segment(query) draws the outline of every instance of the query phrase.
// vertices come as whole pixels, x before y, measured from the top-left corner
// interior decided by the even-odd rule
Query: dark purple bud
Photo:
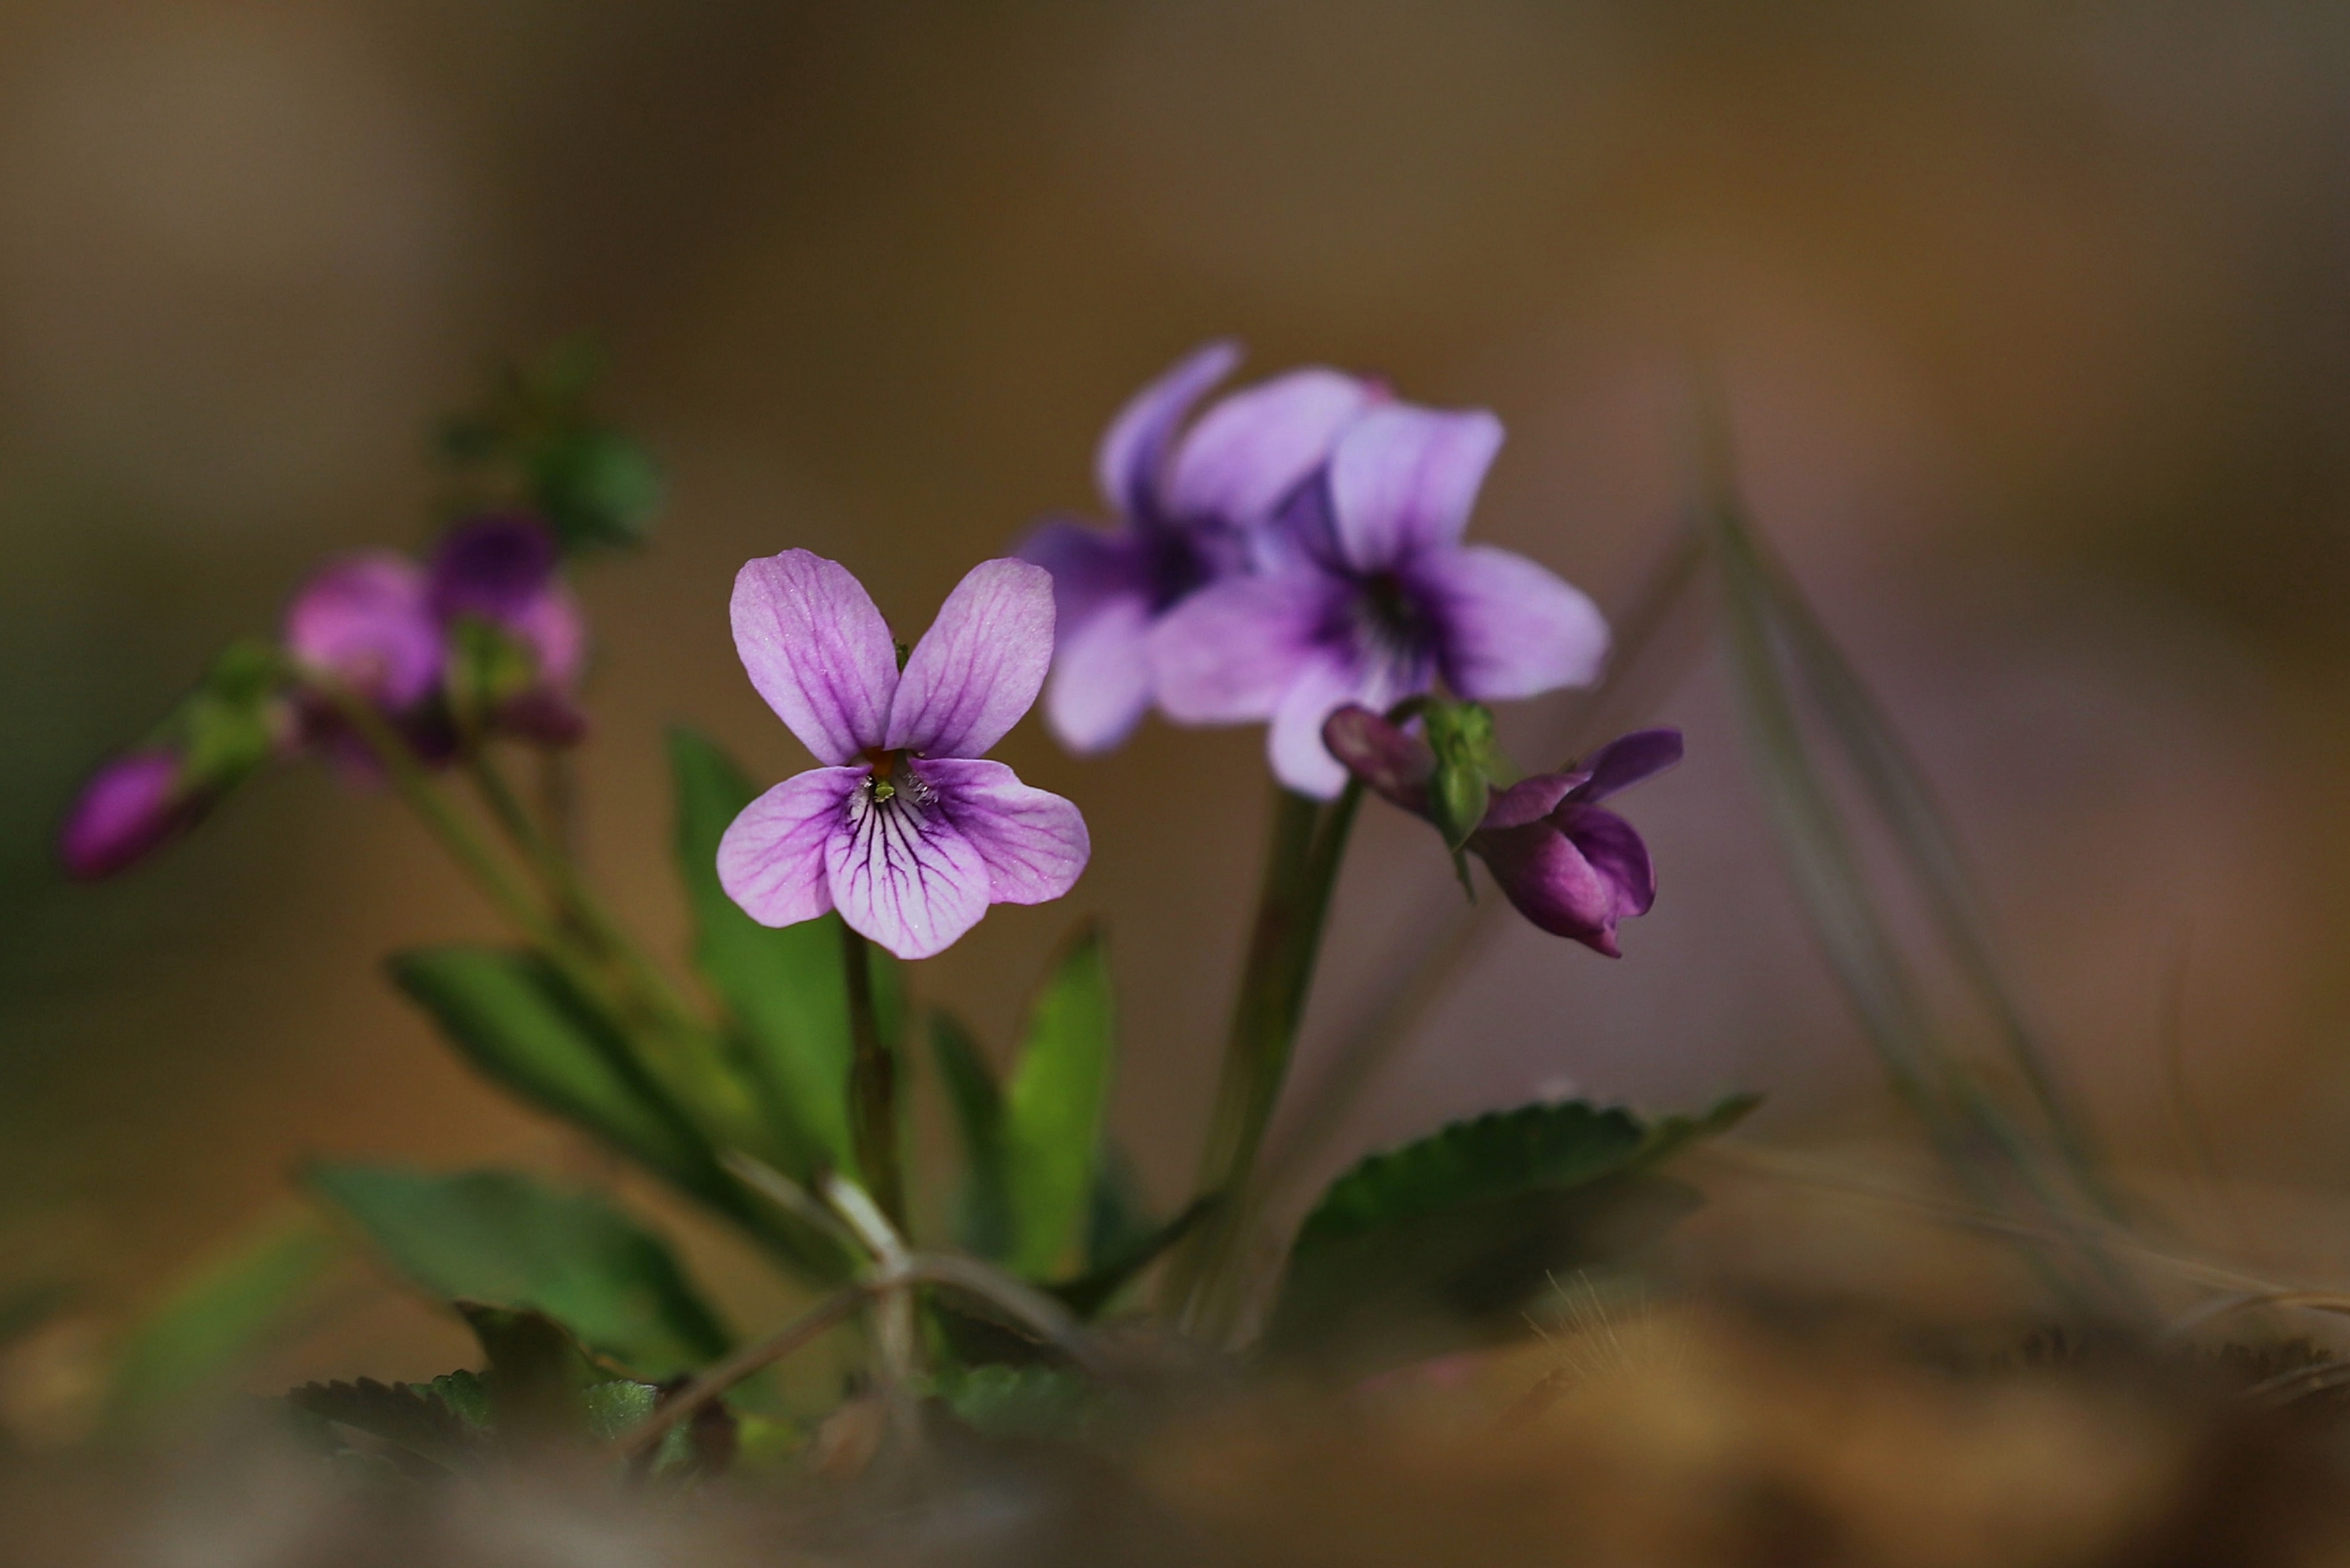
[[[552,530],[536,516],[516,513],[484,514],[460,523],[443,536],[433,555],[430,577],[430,602],[432,614],[443,626],[470,616],[503,628],[512,628],[532,613],[553,587],[559,560],[559,545]]]
[[[325,566],[303,585],[288,606],[285,627],[286,648],[301,667],[335,679],[368,701],[392,712],[412,708],[433,691],[442,672],[444,651],[440,628],[429,608],[425,576],[412,561],[391,552],[369,552],[342,557]]]
[[[430,593],[432,613],[442,627],[454,633],[466,622],[489,627],[528,657],[528,667],[515,682],[501,678],[470,696],[486,700],[493,722],[501,730],[543,744],[567,744],[578,738],[585,722],[567,698],[585,664],[588,638],[584,616],[559,571],[560,556],[557,537],[545,522],[528,514],[492,514],[461,523],[444,536],[432,559]]]
[[[1465,847],[1483,859],[1506,897],[1532,923],[1550,933],[1583,943],[1609,957],[1621,956],[1615,934],[1617,922],[1644,914],[1653,906],[1656,886],[1653,866],[1644,843],[1627,820],[1592,804],[1679,763],[1684,746],[1679,730],[1659,728],[1630,733],[1601,748],[1582,766],[1532,777],[1491,793],[1485,815]],[[1324,744],[1357,778],[1399,807],[1434,821],[1430,782],[1437,771],[1437,756],[1426,742],[1366,709],[1352,705],[1335,713],[1324,727]]]
[[[185,830],[203,813],[204,799],[185,785],[180,753],[167,748],[151,747],[126,753],[103,764],[84,786],[58,831],[57,851],[65,871],[78,880],[98,880],[128,868]]]

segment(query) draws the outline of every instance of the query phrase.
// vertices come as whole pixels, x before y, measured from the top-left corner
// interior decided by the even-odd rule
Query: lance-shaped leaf
[[[676,801],[676,853],[693,922],[695,964],[733,1019],[743,1056],[760,1085],[790,1174],[805,1182],[821,1166],[854,1169],[847,1104],[849,1064],[853,1055],[840,923],[836,914],[783,928],[764,927],[741,909],[721,887],[716,869],[717,847],[727,827],[759,792],[714,742],[691,730],[677,727],[668,737]],[[886,1039],[899,1037],[901,988],[895,959],[877,950],[870,953],[876,1002]]]
[[[1752,1096],[1725,1100],[1702,1116],[1648,1125],[1627,1111],[1575,1102],[1532,1106],[1450,1125],[1426,1138],[1366,1159],[1335,1182],[1299,1231],[1267,1337],[1276,1348],[1355,1357],[1403,1358],[1515,1329],[1525,1302],[1554,1275],[1617,1262],[1644,1245],[1698,1201],[1686,1186],[1654,1175],[1654,1167],[1699,1138],[1723,1131],[1753,1107]]]
[[[1066,948],[1032,1010],[1024,1044],[1004,1099],[1005,1176],[1013,1232],[1009,1261],[1015,1272],[1043,1279],[1071,1260],[1084,1234],[1103,1146],[1103,1126],[1114,1055],[1114,1011],[1105,941],[1098,928],[1087,925]]]
[[[430,1014],[469,1063],[505,1088],[583,1128],[691,1190],[707,1192],[718,1174],[707,1147],[630,1062],[625,1046],[544,961],[529,952],[471,945],[456,945],[397,952],[386,966],[398,987]]]
[[[350,1256],[350,1248],[307,1213],[276,1216],[187,1274],[131,1329],[118,1355],[109,1393],[109,1422],[119,1428],[136,1428],[221,1387],[235,1369],[315,1300],[321,1283]]]
[[[388,1166],[341,1164],[312,1167],[307,1185],[362,1231],[398,1274],[431,1298],[546,1314],[592,1349],[656,1379],[700,1367],[727,1352],[731,1337],[660,1238],[591,1193],[556,1189],[518,1172],[487,1169],[444,1175]]]
[[[1003,1092],[992,1066],[969,1027],[952,1013],[939,1009],[930,1014],[929,1033],[934,1060],[962,1154],[963,1173],[955,1196],[955,1230],[962,1246],[981,1256],[999,1262],[1007,1257],[1013,1243]]]

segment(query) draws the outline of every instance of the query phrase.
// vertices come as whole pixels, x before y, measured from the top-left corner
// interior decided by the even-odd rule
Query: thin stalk
[[[863,1182],[891,1225],[902,1232],[905,1215],[899,1145],[895,1054],[881,1029],[872,985],[869,943],[844,921],[841,926],[844,974],[853,1048],[849,1086],[852,1145]]]
[[[599,1010],[623,1042],[624,1059],[614,1064],[660,1116],[701,1140],[709,1137],[703,1117],[694,1113],[707,1096],[685,1094],[646,1062],[637,1047],[643,1035],[631,1025],[630,1010],[611,995],[608,976],[579,952],[575,939],[538,907],[502,863],[500,857],[435,785],[407,741],[368,703],[337,683],[312,678],[312,682],[385,770],[400,799],[492,903],[537,950],[580,997]],[[713,1163],[712,1187],[689,1186],[690,1190],[763,1238],[791,1250]]]
[[[1178,1304],[1186,1328],[1213,1338],[1230,1333],[1238,1306],[1236,1272],[1254,1226],[1256,1169],[1261,1148],[1290,1064],[1310,990],[1331,897],[1361,795],[1361,785],[1351,780],[1336,802],[1326,806],[1285,789],[1277,791],[1268,857],[1242,981],[1236,996],[1214,1112],[1201,1166],[1199,1194],[1223,1199],[1170,1271],[1169,1299]]]
[[[698,1034],[701,1027],[672,984],[593,893],[569,857],[546,836],[488,753],[478,748],[468,760],[468,771],[490,812],[517,850],[535,869],[549,895],[584,937],[622,966],[650,1008],[671,1026]]]
[[[1306,1168],[1459,978],[1461,964],[1487,946],[1514,915],[1505,899],[1489,898],[1465,916],[1445,919],[1442,932],[1422,929],[1408,938],[1387,971],[1395,977],[1364,1023],[1333,1054],[1330,1070],[1307,1089],[1305,1102],[1269,1152],[1261,1187],[1274,1192]],[[1606,681],[1563,710],[1544,749],[1551,754],[1578,757],[1607,736],[1638,723],[1688,673],[1706,642],[1710,626],[1699,615],[1708,545],[1699,528],[1685,528],[1648,570],[1614,621],[1615,647]]]
[[[543,912],[507,874],[489,847],[436,789],[406,741],[365,701],[334,682],[313,682],[384,768],[403,802],[504,917],[553,955],[567,945]]]
[[[1991,1013],[2002,1042],[2049,1131],[2057,1151],[2084,1192],[2110,1220],[2122,1218],[2122,1205],[2104,1177],[2104,1162],[2086,1125],[2045,1061],[1992,950],[1968,867],[1939,804],[1893,726],[1766,543],[1750,538],[1762,582],[1786,632],[1789,651],[1823,697],[1822,707],[1914,870],[1934,921],[1962,971]]]

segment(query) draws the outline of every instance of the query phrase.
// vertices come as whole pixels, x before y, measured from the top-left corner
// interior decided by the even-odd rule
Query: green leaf
[[[1096,1272],[1128,1258],[1162,1233],[1164,1227],[1153,1217],[1133,1162],[1115,1138],[1106,1137],[1088,1209],[1085,1247],[1086,1267]]]
[[[639,443],[607,428],[583,425],[550,438],[529,455],[528,465],[536,504],[555,526],[567,554],[592,546],[634,546],[643,544],[665,501],[665,482],[659,465]]]
[[[487,1433],[452,1407],[434,1385],[387,1385],[364,1376],[355,1382],[310,1383],[286,1394],[286,1402],[307,1414],[361,1431],[445,1469],[455,1469],[479,1457]]]
[[[723,1190],[723,1179],[702,1138],[672,1114],[629,1059],[626,1046],[578,999],[546,962],[531,953],[468,944],[397,952],[386,965],[396,986],[433,1017],[448,1039],[478,1071],[523,1097],[591,1133],[688,1189],[709,1199]]]
[[[1118,1251],[1097,1251],[1087,1273],[1046,1286],[1048,1292],[1082,1320],[1095,1317],[1111,1304],[1123,1288],[1212,1213],[1220,1200],[1213,1194],[1199,1198],[1166,1224],[1132,1235]]]
[[[991,1065],[969,1029],[953,1014],[940,1009],[931,1013],[929,1033],[934,1058],[962,1150],[965,1169],[956,1201],[956,1234],[966,1250],[994,1262],[1005,1258],[1013,1241],[1003,1095]]]
[[[592,1194],[555,1189],[518,1172],[484,1169],[446,1176],[392,1167],[348,1164],[315,1166],[307,1174],[308,1185],[360,1229],[402,1277],[432,1298],[544,1313],[576,1334],[587,1345],[648,1376],[664,1377],[700,1366],[727,1352],[731,1338],[660,1239]]]
[[[1753,1097],[1728,1099],[1702,1115],[1648,1125],[1622,1109],[1601,1109],[1581,1102],[1533,1106],[1457,1123],[1400,1148],[1368,1158],[1334,1183],[1298,1232],[1267,1338],[1275,1348],[1350,1357],[1403,1358],[1517,1328],[1523,1304],[1552,1274],[1607,1264],[1631,1255],[1698,1202],[1693,1191],[1651,1174],[1655,1167],[1695,1140],[1721,1132],[1753,1107]]]
[[[843,943],[837,914],[776,929],[762,926],[736,906],[719,883],[714,860],[724,830],[758,793],[744,774],[708,739],[689,729],[672,728],[668,738],[676,803],[676,852],[693,923],[695,964],[731,1015],[749,1066],[762,1088],[787,1175],[807,1181],[820,1165],[854,1169],[847,1103],[848,1075],[853,1051],[843,970]],[[895,962],[881,954],[875,973],[877,1007],[887,994],[889,1012],[896,1012]]]
[[[309,1215],[298,1214],[271,1221],[225,1252],[208,1260],[177,1282],[131,1330],[117,1359],[109,1398],[109,1423],[120,1428],[142,1426],[221,1386],[235,1369],[313,1300],[318,1286],[349,1249]]]
[[[1076,1372],[1050,1365],[992,1363],[950,1373],[941,1380],[942,1400],[960,1420],[991,1438],[1036,1440],[1071,1438],[1079,1435],[1099,1403],[1100,1387]]]
[[[478,1433],[486,1433],[494,1428],[494,1407],[489,1389],[481,1376],[470,1370],[461,1370],[435,1377],[428,1384],[409,1385],[419,1393],[438,1397],[452,1410],[468,1428]]]
[[[1088,925],[1072,940],[1032,1011],[1025,1040],[1004,1102],[1006,1178],[1014,1235],[1009,1264],[1032,1278],[1044,1278],[1068,1261],[1082,1238],[1103,1144],[1103,1126],[1114,1054],[1114,1010],[1105,940],[1098,928]]]

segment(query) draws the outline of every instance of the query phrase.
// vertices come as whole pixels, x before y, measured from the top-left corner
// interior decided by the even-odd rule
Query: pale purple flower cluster
[[[842,566],[797,548],[747,563],[738,574],[731,607],[736,646],[754,686],[821,764],[775,785],[743,811],[722,839],[716,866],[723,887],[747,913],[770,927],[803,922],[837,909],[847,925],[903,959],[931,957],[961,938],[995,903],[1038,904],[1065,895],[1090,858],[1089,835],[1076,806],[1060,796],[1023,784],[1007,765],[981,759],[1035,702],[1053,653],[1055,610],[1052,579],[1037,566],[1015,560],[985,561],[964,576],[900,669],[889,628],[864,587]]]
[[[235,696],[236,722],[281,759],[310,751],[329,756],[360,777],[377,772],[372,755],[343,722],[325,686],[373,707],[428,764],[449,762],[463,743],[452,686],[465,659],[468,633],[484,631],[513,654],[484,690],[463,694],[484,710],[468,716],[476,726],[544,745],[570,744],[585,731],[575,696],[588,649],[584,618],[561,574],[557,540],[543,521],[525,514],[490,514],[462,521],[443,536],[426,563],[392,551],[361,551],[332,560],[314,573],[290,598],[281,629],[285,672]],[[162,737],[108,761],[84,786],[58,832],[58,857],[68,875],[90,880],[124,870],[187,829],[257,763],[247,745],[224,760],[187,731],[219,717],[223,694],[201,690]]]
[[[1629,733],[1602,747],[1582,764],[1490,790],[1490,805],[1463,847],[1482,858],[1507,898],[1531,922],[1545,931],[1583,943],[1609,957],[1621,956],[1615,933],[1617,921],[1645,914],[1654,902],[1657,878],[1645,844],[1629,823],[1597,803],[1679,763],[1683,755],[1682,736],[1675,728],[1658,728]],[[1438,762],[1424,740],[1364,707],[1349,705],[1331,715],[1325,728],[1328,747],[1367,786],[1406,811],[1433,820],[1430,790]]]
[[[300,670],[332,680],[388,717],[428,761],[443,760],[458,744],[447,684],[460,656],[459,638],[469,624],[489,630],[527,659],[529,669],[494,693],[486,721],[498,731],[550,746],[571,743],[585,731],[574,698],[588,650],[585,620],[560,571],[558,543],[544,521],[526,514],[491,514],[462,522],[442,537],[427,564],[392,551],[362,551],[331,561],[305,583],[287,606],[283,645]],[[328,702],[305,702],[306,730],[311,739],[355,761],[360,758]]]
[[[1539,565],[1508,551],[1461,543],[1477,493],[1503,437],[1490,412],[1439,410],[1396,401],[1379,383],[1318,368],[1296,370],[1222,399],[1186,431],[1184,416],[1238,360],[1234,347],[1219,342],[1196,352],[1139,394],[1111,425],[1097,456],[1098,479],[1122,525],[1108,533],[1064,523],[1040,529],[1021,553],[1053,571],[1063,625],[1048,696],[1048,718],[1066,744],[1083,753],[1116,745],[1153,702],[1179,723],[1268,722],[1272,769],[1286,786],[1324,799],[1338,792],[1347,772],[1323,743],[1324,721],[1350,701],[1380,710],[1441,684],[1471,701],[1521,698],[1595,680],[1607,653],[1607,628],[1590,599]]]

